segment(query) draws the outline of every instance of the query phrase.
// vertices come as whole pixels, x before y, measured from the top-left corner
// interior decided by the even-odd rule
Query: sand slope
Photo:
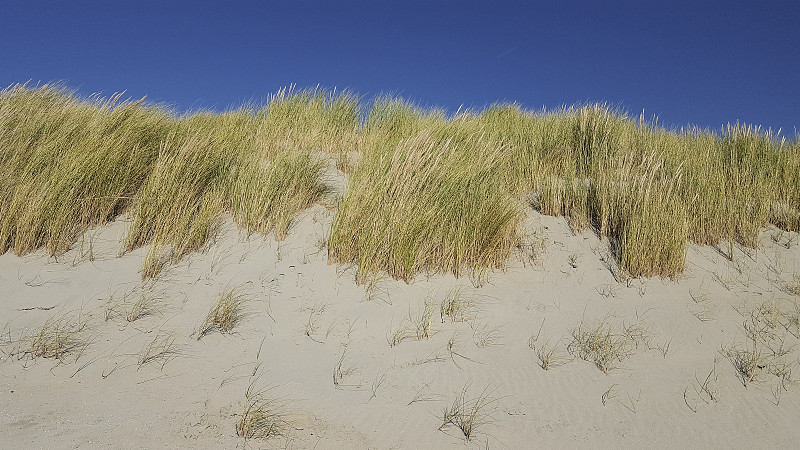
[[[573,236],[564,220],[529,212],[526,224],[530,249],[516,253],[507,270],[491,272],[482,288],[474,278],[422,274],[411,284],[380,278],[368,286],[355,286],[353,268],[328,265],[324,243],[334,213],[319,205],[301,214],[286,241],[240,236],[229,221],[215,245],[169,269],[156,281],[142,284],[138,271],[146,248],[118,257],[126,220],[90,232],[58,261],[39,252],[22,258],[9,254],[0,256],[0,434],[5,448],[332,448],[708,448],[790,448],[800,444],[800,390],[794,383],[798,369],[797,329],[787,320],[800,299],[786,289],[800,271],[800,242],[795,235],[765,229],[758,252],[735,247],[732,261],[714,247],[689,246],[687,272],[677,280],[617,280],[608,245],[589,232]],[[786,343],[780,361],[795,372],[781,379],[763,367],[746,387],[728,355],[731,349],[747,349],[746,322],[766,323],[772,310],[779,320],[765,331]],[[86,320],[80,335],[89,345],[59,360],[25,357],[26,339],[52,317],[78,318]],[[236,424],[250,386],[272,402],[291,426],[280,435],[266,440],[236,438]],[[612,360],[607,374],[568,347],[576,330],[589,331],[602,324],[625,338],[625,358]],[[198,341],[193,333],[224,291],[236,287],[247,296],[246,317],[231,334],[210,333]],[[465,409],[475,397],[483,400],[470,441],[453,425],[442,427],[444,411],[465,391]],[[470,306],[458,320],[440,316],[440,303],[457,289]],[[142,297],[157,299],[150,314],[129,323],[124,315]],[[427,301],[431,305],[430,338],[416,338]],[[552,349],[550,369],[542,370],[537,354]],[[389,342],[399,328],[408,336],[393,347]],[[139,364],[149,345],[151,351],[152,360]]]

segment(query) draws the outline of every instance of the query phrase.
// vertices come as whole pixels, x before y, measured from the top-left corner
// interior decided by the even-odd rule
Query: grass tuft
[[[463,322],[473,320],[477,315],[479,307],[478,301],[472,296],[468,294],[459,286],[448,291],[440,306],[440,315],[443,324],[447,316],[452,322]]]
[[[403,141],[389,151],[366,153],[353,174],[346,194],[332,225],[329,244],[329,261],[358,264],[357,281],[363,284],[373,272],[386,271],[395,278],[410,281],[418,271],[451,272],[458,276],[465,269],[482,269],[501,266],[515,247],[520,213],[519,205],[497,184],[487,182],[503,149],[501,145],[478,136],[465,138],[462,142],[437,136],[431,131]]]
[[[178,356],[180,351],[175,343],[176,338],[172,334],[163,332],[158,332],[151,342],[147,343],[138,356],[137,360],[137,364],[139,368],[145,365],[153,363],[160,362],[161,364],[160,368],[163,369],[166,363]]]
[[[439,429],[441,430],[447,426],[455,426],[461,431],[467,441],[471,440],[477,428],[478,428],[490,422],[493,406],[496,400],[489,397],[488,388],[484,389],[480,394],[473,398],[467,395],[467,387],[465,386],[457,396],[452,404],[444,410],[443,417],[443,421]]]
[[[632,354],[636,343],[632,336],[625,330],[617,330],[605,320],[594,326],[587,326],[583,322],[572,334],[573,340],[568,346],[568,350],[571,354],[593,363],[602,371],[606,373],[615,368],[618,363]]]
[[[72,355],[76,361],[90,344],[84,335],[87,324],[86,319],[82,314],[78,313],[76,318],[74,314],[64,314],[51,317],[34,333],[22,338],[17,348],[10,354],[18,359],[28,358],[32,359],[43,358],[53,358],[61,361]]]
[[[198,341],[207,334],[215,330],[221,333],[230,333],[233,329],[244,317],[244,306],[248,300],[247,296],[241,292],[241,288],[236,287],[224,292],[215,305],[211,308],[202,324],[196,332]]]
[[[244,406],[236,425],[236,430],[237,436],[247,439],[259,438],[264,439],[285,434],[288,431],[290,424],[284,413],[280,412],[280,409],[276,401],[266,396],[267,389],[255,390],[255,384],[256,378],[248,387],[246,391]]]
[[[129,322],[133,322],[140,319],[157,313],[163,301],[158,297],[143,295],[142,297],[132,304],[125,314],[125,319]]]

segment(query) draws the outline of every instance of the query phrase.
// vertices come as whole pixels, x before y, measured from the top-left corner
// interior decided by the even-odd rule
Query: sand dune
[[[675,280],[618,278],[607,244],[588,231],[574,236],[564,220],[529,211],[524,223],[529,249],[516,251],[506,270],[492,271],[481,288],[474,278],[420,274],[411,284],[380,277],[357,287],[354,267],[328,264],[325,239],[335,212],[318,205],[302,213],[284,241],[240,235],[230,219],[219,238],[203,253],[192,254],[151,281],[143,282],[139,273],[146,247],[118,256],[128,225],[124,218],[90,232],[57,260],[39,251],[23,257],[0,255],[0,323],[3,327],[0,370],[0,428],[4,445],[16,448],[489,448],[615,448],[794,447],[800,440],[800,398],[796,384],[799,298],[793,288],[800,263],[797,234],[763,230],[758,251],[735,247],[732,259],[714,247],[689,245],[686,273]],[[243,316],[230,333],[209,332],[197,340],[197,329],[220,297],[233,290],[244,298]],[[73,350],[56,358],[37,357],[32,341],[46,323],[73,333]],[[237,425],[248,404],[270,407],[275,426],[267,439],[237,437]],[[757,360],[751,374],[741,367],[748,355]]]

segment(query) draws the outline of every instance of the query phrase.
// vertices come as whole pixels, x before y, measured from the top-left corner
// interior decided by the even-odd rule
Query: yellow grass
[[[33,87],[14,85],[0,92],[0,252],[12,251],[20,255],[42,248],[55,257],[65,252],[87,228],[101,225],[126,212],[131,223],[123,250],[149,246],[142,270],[143,278],[155,277],[166,266],[212,242],[227,213],[245,233],[274,233],[277,239],[284,239],[297,212],[313,204],[328,190],[323,181],[326,158],[337,160],[337,167],[351,173],[347,191],[336,213],[328,243],[330,262],[357,263],[359,283],[380,272],[409,281],[419,272],[482,275],[491,268],[502,266],[519,239],[522,214],[529,198],[542,214],[566,216],[574,232],[592,231],[607,239],[623,273],[630,276],[675,276],[685,269],[685,244],[758,246],[758,233],[769,223],[788,231],[800,231],[800,144],[753,125],[736,124],[715,132],[693,128],[670,131],[643,117],[634,118],[604,105],[583,105],[533,114],[514,105],[494,105],[482,111],[461,111],[450,118],[441,110],[420,108],[400,99],[383,96],[362,109],[359,97],[347,92],[284,89],[271,96],[264,106],[250,105],[222,113],[204,111],[178,116],[161,106],[122,99],[120,95],[82,99],[58,84]]]

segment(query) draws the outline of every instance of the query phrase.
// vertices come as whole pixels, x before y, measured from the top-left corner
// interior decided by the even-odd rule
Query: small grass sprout
[[[746,386],[750,383],[756,380],[761,370],[767,366],[767,360],[757,340],[754,337],[749,344],[743,347],[732,347],[725,350],[724,352],[735,369],[743,385]]]
[[[128,307],[125,318],[128,322],[133,322],[140,319],[154,314],[158,312],[162,302],[161,298],[144,295]]]
[[[180,352],[179,348],[175,343],[176,338],[172,333],[164,332],[158,332],[154,338],[149,342],[145,346],[139,354],[137,360],[137,364],[139,368],[152,363],[159,362],[162,370],[166,363],[178,356]]]
[[[355,368],[347,354],[347,347],[343,347],[341,353],[334,366],[332,378],[334,386],[338,389],[344,387],[343,381],[358,370]]]
[[[435,332],[433,326],[434,302],[427,300],[416,314],[409,311],[408,316],[402,319],[396,328],[390,328],[386,338],[391,347],[398,345],[404,340],[410,338],[416,338],[416,340],[428,340]]]
[[[211,308],[196,334],[198,340],[214,330],[224,333],[230,333],[239,322],[243,319],[245,314],[244,307],[249,298],[242,292],[240,287],[225,290],[215,305]]]
[[[459,286],[448,291],[440,306],[440,315],[443,324],[446,317],[455,322],[464,322],[474,319],[478,311],[478,303],[475,298],[468,294]]]
[[[61,361],[72,355],[76,361],[90,344],[85,335],[87,320],[81,313],[73,314],[67,313],[54,316],[48,319],[36,332],[21,339],[17,348],[10,354],[18,359],[27,358],[33,359],[42,358],[52,358]]]
[[[264,439],[283,435],[289,431],[291,424],[278,402],[266,395],[268,388],[257,390],[255,386],[257,378],[250,383],[246,391],[244,404],[236,425],[236,435],[246,440],[255,438]]]
[[[416,325],[416,334],[417,340],[429,340],[433,333],[433,319],[432,321],[434,306],[431,301],[426,301],[421,311],[414,321]]]
[[[480,348],[485,348],[501,344],[502,332],[501,327],[497,326],[493,327],[488,324],[477,324],[472,326],[473,334],[473,340],[476,346]]]
[[[605,319],[595,326],[587,326],[582,322],[579,327],[572,332],[572,341],[568,346],[568,352],[584,360],[592,362],[606,374],[624,359],[632,354],[634,343],[629,335],[624,330],[616,331]]]
[[[489,397],[488,387],[475,397],[469,397],[467,393],[469,386],[465,386],[459,393],[451,405],[446,408],[443,413],[443,420],[439,430],[441,430],[448,426],[454,426],[459,429],[467,441],[471,440],[475,433],[476,429],[488,423],[492,420],[492,413],[497,400]]]
[[[408,338],[414,336],[412,331],[411,324],[404,318],[395,329],[390,328],[387,334],[387,342],[389,343],[390,347],[394,347],[398,345],[403,341]]]
[[[786,283],[786,287],[785,288],[786,292],[792,295],[796,296],[800,296],[800,275],[795,274],[790,282]]]
[[[529,346],[535,351],[540,366],[544,371],[564,364],[568,362],[569,358],[563,354],[562,346],[560,338],[556,344],[551,344],[548,338],[544,343],[538,344],[534,341],[530,341]]]

